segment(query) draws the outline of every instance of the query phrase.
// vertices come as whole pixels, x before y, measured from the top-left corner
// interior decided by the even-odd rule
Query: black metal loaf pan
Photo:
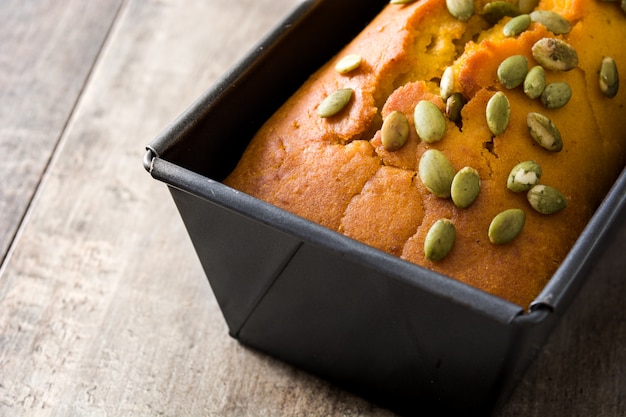
[[[388,1],[320,0],[305,2],[261,42],[257,47],[147,146],[144,164],[153,177],[167,184],[224,315],[232,338],[325,378],[342,387],[406,416],[435,410],[438,415],[490,415],[505,400],[585,280],[596,256],[610,237],[609,232],[626,210],[626,173],[622,174],[563,264],[532,306],[519,306],[374,249],[219,183],[234,167],[255,131],[314,71],[339,51],[378,13]]]

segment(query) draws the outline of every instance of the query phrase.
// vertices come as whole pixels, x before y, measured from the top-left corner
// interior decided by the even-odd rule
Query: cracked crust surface
[[[540,101],[527,98],[521,88],[506,90],[497,81],[496,73],[499,63],[509,55],[524,54],[534,66],[531,48],[536,39],[554,36],[536,22],[520,36],[506,39],[501,32],[509,17],[488,29],[480,15],[462,23],[449,16],[443,0],[422,0],[406,6],[388,5],[353,42],[309,79],[258,132],[226,184],[382,250],[484,290],[525,307],[536,297],[568,252],[626,162],[626,134],[621,131],[626,110],[626,87],[613,100],[601,96],[597,84],[597,73],[602,56],[612,56],[626,74],[626,52],[616,40],[626,36],[626,17],[615,4],[590,0],[543,0],[538,8],[559,12],[573,24],[572,32],[562,37],[579,52],[579,67],[567,72],[547,72],[548,81],[567,81],[573,89],[574,95],[564,109],[544,110]],[[480,172],[481,190],[476,202],[467,209],[457,209],[450,200],[438,199],[427,192],[416,173],[420,156],[429,148],[440,149],[451,161],[457,171],[468,165]],[[444,69],[451,64],[456,69],[457,89],[468,99],[460,126],[449,121],[444,139],[431,145],[420,141],[413,126],[413,108],[423,98],[444,109],[437,82]],[[514,165],[525,160],[536,160],[543,168],[541,183],[558,188],[570,200],[566,210],[547,216],[532,211],[524,194],[514,194],[506,189],[507,178]],[[432,223],[444,217],[454,221],[458,238],[448,257],[435,263],[426,259],[423,252],[424,239]],[[490,244],[487,233],[492,217],[508,208],[522,208],[528,216],[522,233],[510,244],[498,246]],[[565,148],[559,153],[549,153],[533,143],[526,125],[526,114],[536,110],[550,117],[560,129]],[[385,116],[395,110],[405,113],[412,127],[407,144],[397,152],[388,152],[381,145],[379,128]],[[498,90],[504,91],[511,104],[511,119],[507,130],[496,138],[490,133],[485,120],[486,101]],[[320,119],[316,112],[318,104],[335,89],[351,86],[356,92],[348,108],[330,119]],[[337,60],[350,52],[363,55],[364,65],[348,75],[338,75],[333,68]]]

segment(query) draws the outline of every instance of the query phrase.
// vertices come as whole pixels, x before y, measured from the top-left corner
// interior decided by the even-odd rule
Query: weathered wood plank
[[[0,415],[89,415],[99,413],[149,415],[307,415],[311,407],[330,415],[346,410],[349,415],[369,415],[375,408],[297,370],[243,348],[227,336],[227,329],[165,186],[152,180],[141,165],[144,145],[243,54],[296,3],[292,0],[223,2],[187,1],[130,1],[125,4],[116,28],[67,128],[41,191],[0,278],[0,364]]]
[[[144,145],[256,42],[298,0],[166,0],[158,1],[126,0],[113,31],[63,136],[36,200],[10,256],[0,272],[0,415],[29,415],[64,416],[105,415],[305,416],[392,416],[389,413],[305,373],[242,346],[227,336],[226,326],[166,188],[149,177],[141,166]],[[626,230],[622,231],[563,322],[500,416],[620,416],[626,409],[620,389],[626,381],[623,368],[626,325],[622,303],[626,293],[624,277]]]
[[[543,351],[532,365],[501,413],[501,417],[586,416],[626,416],[626,397],[624,389],[626,385],[626,310],[623,305],[626,298],[626,229],[624,222],[611,246],[606,249],[582,290],[553,333]]]
[[[0,2],[0,157],[3,161],[0,165],[0,264],[3,259],[60,137],[92,68],[122,1],[116,0],[86,2],[79,0],[57,1],[10,0]]]

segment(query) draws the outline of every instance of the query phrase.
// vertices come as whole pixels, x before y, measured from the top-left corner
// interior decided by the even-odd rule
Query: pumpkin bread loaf
[[[626,87],[619,89],[619,74],[626,74],[626,16],[619,3],[594,0],[542,0],[539,4],[452,0],[420,0],[389,5],[331,61],[317,71],[259,130],[225,184],[391,254],[443,274],[525,307],[537,296],[563,260],[626,163]],[[523,169],[511,172],[521,162]]]

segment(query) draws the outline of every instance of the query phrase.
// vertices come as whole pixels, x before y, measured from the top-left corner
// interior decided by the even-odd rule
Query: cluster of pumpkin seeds
[[[461,119],[461,110],[467,102],[467,99],[459,92],[455,90],[456,84],[456,75],[452,66],[448,66],[444,70],[441,77],[439,86],[440,90],[440,95],[446,104],[445,113],[449,120],[455,123],[460,123]]]
[[[463,209],[471,206],[478,196],[481,186],[480,176],[474,168],[468,166],[464,167],[457,172],[450,161],[441,151],[434,149],[429,149],[424,152],[419,161],[418,174],[426,189],[437,197],[445,199],[450,198],[456,207]],[[443,259],[453,247],[456,236],[454,224],[448,219],[443,218],[434,223],[427,234],[424,244],[424,251],[426,258],[435,261]]]
[[[530,68],[527,58],[522,55],[511,56],[501,63],[497,72],[498,79],[505,89],[513,89],[523,85],[524,92],[530,99],[539,99],[546,108],[560,108],[568,103],[572,94],[570,86],[564,82],[546,83],[545,70],[568,71],[578,66],[578,58],[575,50],[563,40],[556,38],[543,38],[532,46],[532,56],[539,64]],[[427,191],[440,198],[451,198],[457,208],[467,208],[474,202],[480,191],[481,182],[478,172],[467,166],[457,172],[447,157],[437,149],[428,149],[420,158],[418,174]],[[534,10],[540,0],[518,0],[517,4],[502,0],[496,0],[485,5],[480,15],[492,25],[506,16],[512,17],[502,29],[506,37],[518,36],[530,27],[533,22],[541,24],[556,35],[568,34],[572,25],[556,12]],[[445,117],[458,124],[461,119],[461,110],[468,100],[459,92],[455,92],[455,75],[452,66],[443,71],[440,83],[440,95],[446,103],[445,115],[433,102],[423,100],[417,103],[413,115],[416,132],[424,143],[433,143],[442,139],[446,130]],[[551,214],[566,208],[568,199],[555,188],[538,183],[543,171],[536,161],[525,161],[516,165],[509,174],[506,187],[513,192],[526,192],[528,201],[532,208],[543,214]],[[442,217],[431,226],[424,242],[425,258],[435,261],[445,258],[452,248],[456,239],[456,228],[451,220]],[[503,244],[514,240],[525,226],[526,214],[522,209],[507,209],[494,217],[488,229],[489,240],[494,244]],[[531,137],[547,151],[559,152],[563,145],[560,133],[552,121],[543,114],[532,112],[527,115],[527,124]],[[381,131],[381,142],[387,151],[397,151],[403,147],[409,136],[410,126],[405,114],[394,110],[384,119]],[[499,90],[490,99],[486,108],[486,119],[490,131],[497,136],[506,130],[510,117],[510,104],[505,94]],[[620,86],[615,60],[604,56],[599,71],[599,88],[606,97],[615,97]],[[319,117],[331,117],[345,108],[354,93],[351,88],[341,88],[328,96],[318,107]],[[475,13],[474,0],[446,0],[446,7],[451,15],[461,21],[468,21]],[[362,59],[357,53],[343,57],[336,65],[334,70],[343,75],[350,73],[361,65]],[[416,0],[390,0],[390,4],[408,4]],[[626,0],[621,0],[622,7],[626,12]]]
[[[336,90],[327,96],[319,105],[317,111],[320,118],[328,118],[337,115],[345,108],[346,108],[354,94],[354,90],[348,87],[344,87]],[[340,59],[334,67],[335,71],[341,75],[346,75],[359,68],[362,63],[362,57],[358,54],[348,54]]]
[[[546,83],[546,69],[554,71],[568,71],[578,66],[578,58],[575,50],[563,40],[556,38],[542,38],[534,44],[531,51],[533,57],[539,64],[530,68],[527,58],[522,55],[514,55],[506,59],[499,65],[497,73],[498,79],[505,89],[513,89],[522,86],[525,94],[531,99],[539,99],[545,108],[555,109],[565,106],[572,96],[572,90],[566,82]],[[537,162],[528,160],[517,164],[511,171],[507,180],[507,189],[517,193],[526,192],[528,202],[533,209],[542,214],[552,214],[564,209],[568,203],[567,198],[555,188],[538,183],[542,173],[541,167]],[[556,12],[536,10],[526,14],[520,14],[512,18],[503,28],[504,35],[508,37],[517,36],[529,28],[532,22],[541,24],[556,35],[568,34],[572,25]],[[526,216],[522,209],[509,209],[500,213],[493,219],[489,229],[489,240],[495,244],[502,244],[513,240],[523,229]],[[532,112],[527,115],[527,124],[531,137],[543,148],[552,152],[562,151],[563,143],[559,130],[547,116],[537,112]],[[494,127],[494,119],[500,122],[502,126],[507,117],[503,111],[497,112],[489,101],[486,111],[487,122],[494,135],[500,134],[504,130]],[[490,99],[504,102],[503,98],[497,96],[504,93],[498,92]]]
[[[546,83],[545,69],[560,71],[568,71],[578,66],[578,57],[576,51],[566,42],[556,38],[542,38],[532,46],[532,57],[540,64],[529,68],[528,59],[523,55],[519,54],[508,57],[501,62],[497,70],[497,77],[502,86],[508,90],[522,86],[525,93],[530,99],[540,99],[544,107],[552,109],[561,108],[568,103],[572,95],[572,88],[565,82]],[[517,14],[507,22],[503,29],[504,35],[509,37],[518,36],[528,28],[532,22],[542,24],[551,32],[558,35],[568,33],[571,29],[571,24],[559,14],[551,11],[536,10],[528,13]],[[528,116],[528,127],[531,135],[539,145],[551,151],[560,151],[562,147],[561,137],[554,123],[539,113],[534,113]],[[510,115],[510,109],[506,96],[501,92],[497,92],[488,103],[486,110],[486,116],[488,127],[495,136],[502,134],[507,127]]]
[[[465,167],[457,172],[450,161],[441,151],[434,149],[427,149],[420,159],[418,167],[418,174],[422,182],[428,191],[437,197],[445,199],[450,198],[457,207],[462,208],[467,208],[475,201],[480,191],[481,182],[478,172],[474,169],[470,167]]]
[[[563,209],[567,206],[568,202],[567,198],[555,188],[550,186],[539,184],[539,181],[542,174],[541,166],[535,161],[529,160],[517,164],[510,172],[507,182],[507,188],[512,191],[518,193],[526,192],[528,201],[533,209],[543,214],[553,214]]]
[[[483,9],[477,12],[488,24],[495,25],[501,19],[506,16],[514,17],[522,13],[527,13],[534,9],[540,0],[519,0],[516,4],[509,1],[497,0],[484,4]],[[452,16],[461,21],[467,21],[476,13],[474,0],[446,0],[446,5],[449,12]]]
[[[545,108],[556,109],[563,107],[569,102],[572,96],[572,88],[565,82],[559,81],[550,83],[546,83],[546,70],[557,71],[568,71],[578,66],[578,57],[574,48],[566,42],[558,38],[547,37],[537,41],[531,48],[532,56],[539,64],[529,68],[528,58],[523,55],[513,55],[502,61],[497,70],[497,78],[505,89],[513,89],[522,86],[524,93],[531,99],[539,99]],[[548,30],[556,35],[568,34],[571,30],[571,24],[560,15],[552,11],[537,10],[524,14],[520,14],[512,18],[503,28],[504,36],[517,36],[527,29],[532,22],[542,25]],[[527,117],[527,124],[531,137],[543,148],[552,152],[558,152],[563,148],[562,139],[559,131],[555,124],[545,115],[535,112],[530,112]],[[488,124],[495,136],[503,131],[499,129],[492,129],[493,119],[497,119],[503,125],[507,115],[501,111],[499,115],[489,104],[486,113]],[[612,78],[612,70],[606,70],[607,78]],[[608,84],[614,84],[611,80]]]
[[[575,50],[561,40],[552,38],[545,38],[536,42],[532,49],[533,56],[540,64],[530,68],[527,58],[523,55],[514,55],[507,58],[500,63],[497,72],[497,78],[506,89],[513,89],[521,85],[526,95],[532,99],[540,99],[545,108],[561,108],[568,103],[572,95],[572,88],[565,82],[560,81],[546,84],[545,68],[553,70],[569,70],[575,67],[578,62]],[[565,55],[558,55],[557,49],[572,49]],[[561,62],[554,64],[561,58]]]
[[[418,167],[418,174],[422,182],[428,191],[437,197],[444,199],[451,198],[455,206],[462,209],[469,207],[476,199],[480,191],[481,181],[478,172],[473,168],[468,166],[464,167],[457,172],[453,165],[443,152],[432,148],[425,151],[421,156]],[[424,243],[424,251],[426,258],[435,261],[443,259],[453,247],[456,236],[454,224],[448,219],[443,218],[437,221],[430,229]]]
[[[540,99],[544,106],[551,109],[563,107],[570,100],[572,93],[570,86],[563,81],[546,84],[545,69],[567,71],[579,65],[575,49],[559,39],[547,38],[538,41],[532,49],[533,57],[540,65],[529,68],[528,59],[522,55],[514,55],[504,60],[498,68],[497,77],[506,90],[523,86],[525,94],[532,99]],[[465,208],[472,204],[480,190],[480,178],[474,168],[466,167],[455,173],[451,163],[440,151],[429,149],[422,156],[419,166],[419,175],[426,188],[437,197],[444,198],[451,197],[456,207]],[[571,29],[570,22],[554,12],[532,11],[537,5],[537,0],[527,0],[516,5],[502,1],[488,2],[483,11],[483,17],[493,25],[505,16],[513,17],[503,28],[506,37],[516,36],[527,30],[532,22],[540,23],[556,35],[567,34]],[[527,198],[531,206],[540,213],[548,214],[557,212],[567,206],[567,199],[555,188],[538,184],[542,169],[535,161],[524,161],[512,169],[506,187],[515,192],[527,192]],[[524,227],[526,215],[522,209],[507,209],[495,216],[489,226],[488,235],[492,244],[505,244],[516,238]],[[451,249],[455,239],[454,223],[447,219],[440,219],[431,228],[424,243],[424,253],[428,259],[439,260],[446,256]],[[557,152],[562,149],[563,143],[560,133],[552,121],[540,113],[530,113],[526,119],[531,137],[546,150]],[[420,138],[428,143],[440,140],[445,128],[440,111],[433,105],[419,103],[415,111],[415,122]],[[488,127],[494,136],[504,133],[509,123],[511,108],[509,101],[504,92],[498,91],[489,100],[485,112]],[[460,121],[461,110],[467,101],[462,94],[454,91],[455,75],[452,66],[443,71],[440,83],[440,95],[446,102],[446,115],[455,123]],[[474,14],[474,2],[469,0],[446,0],[446,6],[451,15],[463,22]],[[615,71],[605,69],[607,83],[612,85]],[[426,126],[425,120],[429,120],[430,127]],[[519,7],[523,7],[524,13],[520,13]],[[608,91],[611,87],[600,87]],[[611,65],[607,59],[607,67]]]

